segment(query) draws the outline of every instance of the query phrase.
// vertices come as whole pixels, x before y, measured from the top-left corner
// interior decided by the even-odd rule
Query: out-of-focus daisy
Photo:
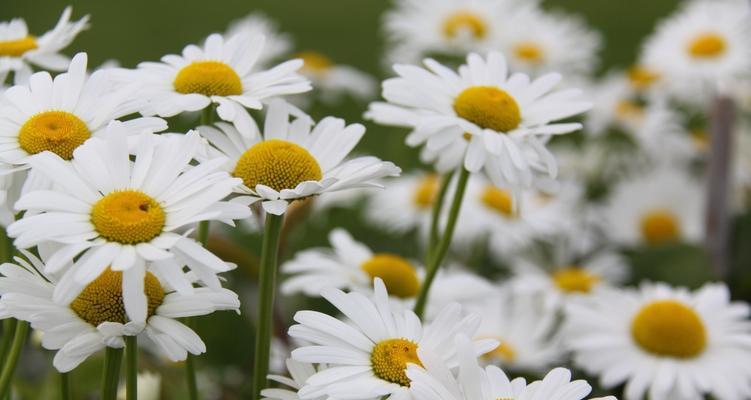
[[[133,321],[142,322],[146,317],[147,298],[142,291],[147,262],[154,262],[153,267],[175,288],[186,294],[193,292],[182,271],[183,264],[175,265],[176,260],[185,261],[195,276],[211,287],[221,287],[216,274],[231,269],[232,265],[222,261],[196,242],[183,236],[180,230],[200,221],[217,220],[229,222],[250,216],[249,209],[243,205],[222,201],[240,181],[219,170],[223,159],[215,159],[190,167],[201,140],[196,132],[168,138],[145,134],[139,138],[134,161],[130,161],[126,138],[128,134],[122,123],[115,121],[108,126],[104,139],[92,138],[74,151],[73,158],[68,162],[52,152],[41,153],[31,158],[31,167],[56,183],[52,190],[36,190],[24,194],[15,206],[28,214],[7,228],[17,248],[49,246],[51,254],[45,265],[45,273],[54,274],[66,269],[60,284],[55,286],[55,302],[64,302],[72,300],[87,285],[109,268],[123,276],[124,304]]]
[[[241,34],[251,37],[265,37],[265,42],[256,62],[258,66],[265,67],[269,65],[273,60],[277,60],[290,53],[293,46],[293,41],[289,34],[280,32],[276,22],[261,12],[255,12],[232,22],[227,30],[225,36],[230,37]]]
[[[365,133],[365,128],[360,124],[346,125],[342,119],[328,117],[315,124],[310,117],[288,103],[278,100],[270,104],[267,111],[263,133],[254,125],[245,131],[227,124],[220,123],[215,127],[202,126],[198,130],[217,150],[229,160],[223,165],[232,175],[242,179],[242,184],[237,186],[235,191],[262,201],[263,208],[269,213],[279,215],[284,213],[290,202],[328,192],[353,188],[380,187],[374,180],[388,176],[398,176],[401,170],[392,163],[382,161],[374,157],[360,157],[343,161]]]
[[[558,123],[553,122],[574,116],[588,109],[590,104],[579,99],[580,91],[576,89],[552,91],[562,78],[557,74],[548,74],[531,81],[529,77],[519,73],[509,76],[505,58],[501,53],[491,52],[486,59],[471,53],[467,58],[467,64],[460,67],[457,73],[430,59],[424,61],[427,70],[416,66],[395,65],[394,69],[400,77],[385,80],[383,94],[393,107],[371,109],[368,115],[374,119],[395,121],[406,116],[412,117],[401,124],[415,129],[407,138],[408,145],[424,145],[435,152],[450,151],[458,140],[467,139],[469,143],[463,158],[463,166],[470,172],[484,171],[497,186],[507,185],[518,187],[530,186],[544,175],[554,179],[557,172],[555,159],[545,146],[551,135],[568,133],[580,128],[581,124],[572,122]]]
[[[592,375],[599,375],[602,386],[613,387],[626,382],[624,399],[641,400],[647,392],[650,399],[701,399],[708,394],[717,399],[738,400],[751,398],[751,366],[746,361],[751,355],[751,327],[748,304],[730,301],[729,291],[724,285],[710,284],[694,292],[683,289],[675,289],[663,284],[647,284],[636,290],[610,290],[572,302],[567,309],[565,331],[577,365]]]
[[[0,22],[0,84],[5,82],[9,72],[13,72],[15,83],[25,83],[32,73],[32,65],[48,70],[57,71],[65,70],[68,66],[70,59],[59,52],[71,43],[79,33],[88,27],[88,15],[75,22],[70,21],[72,7],[66,7],[55,27],[41,36],[35,36],[29,33],[26,23],[23,19],[18,18],[7,22]]]
[[[432,208],[440,188],[440,177],[435,174],[420,172],[407,175],[391,180],[385,189],[372,193],[368,201],[368,206],[365,211],[369,222],[387,231],[403,233],[415,229],[425,234],[429,225]]]
[[[134,70],[121,70],[120,79],[131,81],[138,86],[140,94],[149,100],[143,112],[165,117],[177,115],[183,112],[201,110],[213,103],[218,104],[217,110],[218,117],[249,129],[253,122],[245,108],[262,109],[264,103],[277,96],[306,92],[311,89],[310,83],[297,72],[302,65],[302,60],[291,60],[266,70],[257,70],[256,64],[264,49],[264,36],[249,36],[245,31],[226,39],[220,34],[213,34],[208,37],[203,48],[193,45],[186,46],[181,55],[165,55],[160,62],[143,62]]]
[[[296,54],[297,58],[302,59],[304,63],[299,72],[311,81],[313,86],[317,90],[313,93],[319,94],[321,99],[325,102],[334,102],[346,94],[350,95],[356,99],[365,100],[373,98],[376,92],[377,86],[375,79],[366,73],[347,65],[336,63],[324,54],[314,51],[304,51]]]
[[[83,291],[73,298],[63,302],[53,301],[53,293],[61,283],[52,275],[46,275],[39,272],[46,269],[43,262],[28,252],[23,252],[28,261],[17,256],[18,265],[9,263],[0,265],[0,317],[11,317],[29,322],[33,328],[43,332],[42,345],[45,349],[58,350],[52,364],[61,372],[71,371],[92,354],[107,347],[120,348],[124,346],[123,336],[134,336],[142,333],[157,344],[159,349],[173,361],[185,360],[188,353],[200,354],[206,351],[205,345],[197,334],[176,319],[185,317],[203,315],[219,310],[239,310],[239,301],[237,295],[227,289],[195,288],[192,294],[180,294],[151,272],[144,272],[138,286],[127,289],[137,291],[146,298],[147,311],[144,318],[133,316],[126,308],[124,302],[124,273],[107,268],[85,287]]]
[[[675,242],[696,242],[702,238],[703,230],[703,193],[698,182],[681,171],[670,167],[661,167],[618,184],[613,190],[603,212],[608,236],[618,243],[628,245],[659,245]]]
[[[161,400],[161,374],[150,372],[137,373],[137,398],[141,400]],[[119,400],[127,400],[127,391],[126,386],[121,386],[118,391],[117,398]]]
[[[374,298],[369,298],[359,293],[344,293],[337,289],[327,289],[321,294],[348,318],[346,322],[316,311],[298,311],[293,318],[300,324],[290,327],[289,335],[314,345],[298,348],[292,352],[292,358],[298,361],[328,364],[328,368],[310,377],[299,393],[301,398],[312,398],[324,395],[339,399],[364,399],[385,396],[403,399],[408,393],[410,381],[406,374],[407,366],[411,364],[422,365],[417,351],[433,353],[440,359],[455,362],[457,356],[479,355],[497,347],[497,341],[484,339],[475,341],[467,354],[457,354],[453,339],[460,333],[472,338],[480,322],[480,317],[476,315],[462,316],[460,307],[455,304],[446,308],[430,324],[423,326],[418,317],[411,311],[391,306],[384,284],[378,277],[374,282]]]

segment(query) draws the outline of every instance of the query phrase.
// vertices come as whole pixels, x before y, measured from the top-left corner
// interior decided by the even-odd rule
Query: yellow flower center
[[[431,208],[436,198],[439,187],[438,179],[436,175],[433,174],[425,176],[419,181],[413,197],[413,200],[416,206],[421,209],[427,209]]]
[[[377,277],[381,279],[386,287],[389,294],[402,298],[408,298],[416,296],[419,291],[420,285],[416,270],[409,261],[399,256],[391,254],[382,253],[374,255],[371,259],[364,262],[361,267],[372,279]]]
[[[493,350],[483,355],[486,358],[493,359],[497,359],[502,361],[506,363],[513,363],[516,359],[517,356],[516,351],[507,341],[500,339],[501,344]]]
[[[374,374],[380,379],[403,386],[408,387],[411,381],[406,374],[407,363],[423,366],[417,354],[417,344],[409,340],[401,339],[390,339],[379,342],[374,347],[371,354],[371,363]]]
[[[522,60],[528,63],[533,64],[538,64],[543,61],[544,57],[544,53],[542,48],[536,43],[527,41],[518,43],[514,48],[514,52],[517,57]]]
[[[709,59],[718,57],[725,53],[727,47],[727,43],[724,37],[714,32],[709,32],[698,35],[689,45],[688,50],[689,54],[695,58]]]
[[[71,309],[82,319],[95,327],[104,322],[112,322],[124,324],[128,321],[125,309],[122,292],[122,271],[112,271],[109,267],[97,278],[86,286],[82,292],[70,304]],[[158,279],[150,272],[146,272],[144,279],[144,290],[147,297],[147,317],[153,316],[156,310],[162,303],[165,296],[165,292]]]
[[[693,129],[690,133],[692,143],[696,149],[703,152],[707,151],[709,144],[709,138],[710,140],[709,134],[706,130],[702,129]]]
[[[641,221],[641,231],[644,241],[651,245],[658,245],[676,241],[680,236],[681,229],[679,220],[673,212],[667,209],[656,209],[648,212],[643,215]]]
[[[462,32],[468,32],[476,39],[482,39],[487,35],[488,26],[485,19],[473,12],[462,10],[453,13],[444,20],[442,29],[445,36],[452,39],[457,37]]]
[[[493,210],[506,217],[514,217],[515,215],[513,205],[513,199],[509,191],[498,188],[494,186],[488,186],[482,191],[481,200],[484,205]]]
[[[3,41],[0,41],[0,56],[15,57],[19,57],[27,52],[39,48],[35,37],[31,36],[26,36],[26,37],[19,39]]]
[[[307,181],[319,181],[322,177],[322,171],[316,159],[305,149],[296,144],[282,140],[275,139],[259,142],[246,151],[237,162],[233,172],[234,176],[242,179],[244,184],[251,189],[260,184],[270,187],[278,191],[285,189],[293,189],[300,183]]]
[[[51,151],[66,160],[72,159],[74,150],[90,138],[91,134],[86,124],[78,117],[71,113],[63,111],[45,111],[34,115],[21,126],[18,136],[18,141],[21,148],[29,154],[35,154],[45,151]]]
[[[593,274],[578,266],[570,266],[558,270],[554,272],[552,278],[557,287],[564,292],[569,293],[589,293],[595,285],[601,281],[601,278]]]
[[[161,233],[165,224],[165,212],[156,200],[142,192],[135,190],[118,190],[110,193],[95,203],[91,212],[91,220],[96,230],[100,235],[108,240],[126,244],[135,244],[149,241]]]
[[[323,74],[330,70],[334,64],[331,59],[324,55],[320,53],[312,51],[305,51],[297,54],[296,57],[302,59],[304,63],[303,69],[310,72],[317,74]]]
[[[654,83],[660,78],[659,74],[643,66],[639,65],[633,65],[627,72],[627,76],[631,85],[637,89],[646,89]]]
[[[223,62],[213,61],[196,61],[182,68],[178,73],[173,83],[175,89],[178,93],[187,94],[195,93],[210,96],[223,96],[238,95],[242,94],[243,88],[241,80],[237,73],[229,66]]]
[[[508,132],[518,127],[521,121],[521,113],[518,105],[514,98],[505,91],[496,87],[488,86],[474,86],[466,89],[459,94],[454,101],[453,107],[458,116],[467,120],[477,125],[482,128],[494,130],[500,132]]]
[[[640,119],[643,117],[644,113],[643,107],[637,103],[626,99],[618,101],[615,108],[615,114],[622,119]]]
[[[671,300],[660,300],[644,305],[634,318],[631,325],[631,333],[637,344],[646,351],[661,356],[680,358],[692,358],[698,356],[704,349],[707,343],[707,334],[703,323],[699,315],[689,307],[677,301]]]

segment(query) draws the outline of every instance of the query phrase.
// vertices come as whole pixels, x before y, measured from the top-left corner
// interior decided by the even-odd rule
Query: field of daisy
[[[1,0],[0,29],[0,400],[233,400],[751,400],[751,4],[746,0],[275,0],[72,2]]]

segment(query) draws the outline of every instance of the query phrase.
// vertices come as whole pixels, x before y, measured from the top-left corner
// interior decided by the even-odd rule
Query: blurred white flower
[[[303,67],[299,70],[301,74],[311,81],[314,89],[313,94],[318,96],[324,103],[334,103],[340,100],[345,94],[359,100],[369,100],[375,96],[377,89],[377,82],[372,76],[351,66],[336,63],[324,54],[313,51],[303,51],[294,56],[304,61]],[[297,96],[292,100],[309,100],[310,96]]]
[[[137,398],[140,400],[161,400],[161,377],[158,373],[146,372],[142,372],[137,374]],[[126,400],[127,392],[126,388],[123,384],[118,391],[117,398],[119,400]]]
[[[226,37],[231,37],[239,34],[248,37],[265,37],[265,42],[263,48],[258,56],[257,65],[263,68],[268,67],[272,61],[280,59],[289,54],[293,46],[293,40],[289,34],[280,32],[276,22],[266,15],[260,12],[255,12],[231,22],[225,34]],[[246,45],[250,46],[251,42]]]

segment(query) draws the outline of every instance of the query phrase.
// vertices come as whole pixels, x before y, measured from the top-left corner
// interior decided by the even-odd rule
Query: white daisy
[[[0,84],[4,83],[9,72],[14,72],[14,79],[16,83],[25,83],[28,79],[32,72],[31,64],[48,70],[59,71],[65,70],[68,66],[70,59],[59,52],[71,43],[79,33],[88,27],[88,15],[75,22],[70,22],[72,7],[66,7],[56,25],[53,29],[38,37],[30,34],[25,21],[19,18],[6,22],[0,22]]]
[[[296,72],[302,65],[302,60],[290,60],[267,70],[257,70],[256,64],[264,49],[264,36],[251,36],[246,32],[240,32],[226,40],[222,35],[213,34],[208,37],[203,48],[193,45],[186,46],[181,55],[165,55],[160,62],[141,62],[136,70],[120,70],[119,78],[127,83],[133,81],[139,88],[139,93],[150,101],[143,112],[166,117],[172,116],[188,111],[196,111],[204,109],[213,103],[218,104],[217,115],[222,119],[249,129],[253,122],[245,108],[262,109],[264,103],[277,96],[306,92],[311,89],[310,83]]]
[[[673,288],[663,284],[647,284],[636,290],[609,290],[572,302],[567,309],[565,331],[577,365],[593,375],[598,375],[603,386],[612,387],[625,383],[625,400],[640,400],[647,392],[650,399],[684,399],[699,400],[708,394],[717,399],[738,400],[751,398],[751,365],[747,361],[751,355],[751,326],[748,303],[730,302],[729,290],[722,284],[709,284],[694,292]]]
[[[313,86],[316,90],[313,94],[318,94],[322,101],[329,103],[337,102],[345,95],[349,95],[358,100],[367,100],[373,98],[377,89],[377,83],[373,77],[362,71],[350,66],[336,63],[324,54],[314,51],[304,51],[296,54],[297,58],[302,59],[304,63],[299,72],[311,81]]]
[[[92,138],[74,151],[72,160],[66,161],[50,151],[31,157],[30,163],[33,169],[56,183],[54,189],[31,191],[22,196],[16,205],[17,209],[26,211],[26,215],[7,229],[18,249],[39,246],[51,247],[45,272],[51,274],[66,270],[53,296],[56,302],[68,302],[107,268],[123,272],[125,306],[134,321],[143,321],[146,317],[146,298],[141,291],[147,262],[154,261],[153,267],[175,288],[186,294],[192,292],[192,286],[183,275],[182,268],[185,263],[201,281],[214,288],[221,287],[216,274],[232,268],[194,241],[183,236],[179,231],[195,223],[206,220],[227,221],[249,217],[247,206],[222,201],[239,181],[218,170],[224,159],[216,159],[190,166],[201,139],[196,132],[165,138],[145,134],[140,137],[133,162],[129,160],[126,126],[116,120],[108,126],[105,138]],[[75,258],[72,267],[66,267]]]
[[[315,125],[309,116],[287,103],[278,100],[271,103],[267,111],[263,133],[254,125],[247,130],[219,122],[215,127],[201,126],[198,131],[228,160],[223,167],[244,182],[235,189],[240,193],[262,201],[263,208],[270,214],[282,215],[290,202],[328,192],[353,188],[380,187],[374,180],[388,176],[398,176],[401,170],[392,163],[382,161],[374,157],[360,157],[343,161],[365,133],[365,127],[359,124],[346,125],[343,120],[332,117],[325,118]]]
[[[269,388],[261,390],[261,395],[264,400],[300,400],[298,392],[305,384],[307,380],[318,372],[324,370],[326,366],[322,365],[317,367],[310,363],[299,362],[292,359],[286,359],[286,370],[290,376],[272,375],[268,375],[268,379],[276,382],[282,385],[282,388]],[[322,400],[331,399],[325,395],[315,398],[315,400]]]
[[[625,245],[660,245],[673,242],[698,242],[703,236],[703,193],[701,185],[682,171],[668,167],[661,167],[620,183],[613,188],[606,206],[603,211],[608,236],[617,243]]]
[[[405,175],[390,181],[388,185],[382,190],[373,192],[369,197],[365,213],[368,222],[386,231],[402,233],[415,229],[424,234],[429,227],[432,209],[440,187],[441,179],[438,175],[422,172]]]
[[[265,42],[262,50],[258,56],[256,64],[262,67],[268,66],[272,61],[280,58],[290,53],[293,46],[293,41],[289,34],[280,32],[276,22],[266,15],[260,12],[254,12],[244,17],[238,19],[231,22],[225,34],[226,37],[231,37],[239,34],[243,34],[249,37],[257,37],[261,36],[265,37]]]
[[[146,317],[139,322],[126,309],[123,299],[123,272],[105,269],[76,297],[64,302],[53,301],[53,294],[60,283],[54,276],[40,273],[46,268],[43,262],[28,252],[23,252],[28,261],[18,257],[14,260],[20,265],[8,263],[0,265],[0,316],[4,318],[11,317],[29,322],[33,328],[43,332],[42,345],[45,349],[58,350],[52,364],[61,372],[67,372],[75,368],[92,354],[106,347],[121,348],[125,345],[123,337],[144,334],[159,346],[160,350],[173,361],[184,360],[189,353],[198,355],[206,351],[205,345],[197,334],[176,319],[185,317],[203,315],[219,310],[239,310],[239,301],[236,294],[226,289],[201,287],[188,294],[177,293],[169,285],[150,272],[144,273],[139,290],[147,300],[148,310]]]
[[[480,322],[480,316],[472,315],[462,318],[460,307],[455,304],[446,308],[433,322],[424,327],[417,316],[411,311],[391,306],[385,287],[380,279],[375,279],[373,300],[357,292],[346,294],[336,289],[325,289],[321,295],[345,315],[346,322],[318,312],[310,311],[298,311],[293,318],[300,324],[291,326],[289,334],[294,337],[314,344],[292,351],[292,358],[298,361],[328,364],[329,368],[310,377],[299,393],[301,398],[313,398],[324,395],[339,399],[366,399],[383,396],[398,399],[408,399],[410,380],[406,374],[408,364],[421,364],[418,351],[430,353],[443,360],[452,361],[458,356],[454,344],[454,338],[459,334],[473,336]],[[498,342],[485,339],[474,342],[470,353],[479,355],[495,348]]]
[[[579,100],[580,90],[572,89],[551,92],[561,79],[559,74],[548,74],[531,81],[528,76],[518,73],[509,77],[505,59],[500,53],[492,52],[484,59],[475,53],[468,56],[466,65],[462,65],[457,73],[430,59],[424,61],[427,69],[414,66],[395,65],[394,69],[400,77],[385,80],[383,95],[394,107],[381,107],[370,110],[370,118],[395,122],[404,117],[411,117],[401,125],[415,128],[406,140],[412,146],[424,144],[433,152],[449,151],[462,138],[470,141],[463,159],[464,168],[471,172],[485,171],[496,185],[530,186],[543,174],[553,179],[557,172],[555,160],[545,145],[552,135],[567,133],[582,128],[580,123],[554,123],[553,121],[571,117],[589,109],[590,103]]]

